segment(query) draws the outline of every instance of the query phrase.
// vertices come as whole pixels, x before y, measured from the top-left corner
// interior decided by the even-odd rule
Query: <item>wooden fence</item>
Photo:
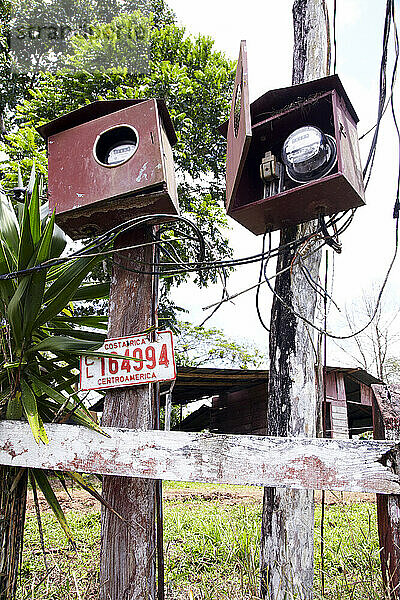
[[[152,431],[135,431],[117,428],[104,428],[106,436],[79,426],[50,424],[45,426],[51,443],[46,445],[34,442],[28,423],[4,421],[0,423],[0,464],[12,466],[136,477],[167,480],[257,485],[259,486],[341,490],[387,494],[400,494],[400,477],[392,470],[390,456],[399,449],[396,441],[363,441],[266,437],[258,436]]]
[[[382,552],[383,576],[391,581],[391,586],[399,584],[400,545],[400,386],[374,386],[374,431],[379,440],[354,440],[264,437],[252,435],[228,435],[197,433],[150,431],[138,431],[116,428],[104,428],[105,435],[74,425],[47,424],[46,428],[50,441],[48,445],[38,444],[34,441],[28,424],[20,421],[0,421],[0,464],[11,466],[168,480],[217,483],[246,484],[259,486],[370,492],[378,494],[378,521]]]

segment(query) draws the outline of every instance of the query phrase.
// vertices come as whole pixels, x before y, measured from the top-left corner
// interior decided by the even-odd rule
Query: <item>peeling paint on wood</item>
[[[377,494],[377,503],[378,529],[381,551],[381,562],[383,578],[390,600],[399,600],[400,576],[400,495],[385,495]],[[400,436],[400,385],[387,386],[383,385],[373,385],[372,389],[375,397],[373,403],[374,438],[385,440],[398,440]],[[397,448],[386,455],[386,463],[390,465],[394,472],[400,473],[400,454]]]
[[[156,576],[155,553],[156,549],[155,520],[155,503],[156,491],[155,482],[148,479],[109,476],[103,478],[102,494],[118,513],[124,517],[125,522],[103,506],[102,511],[102,530],[100,568],[100,600],[155,600]],[[153,246],[146,245],[126,250],[114,259],[113,280],[110,291],[109,326],[109,338],[130,335],[144,330],[152,325],[152,276],[141,273],[135,273],[130,270],[153,261]],[[117,388],[108,392],[105,399],[102,426],[147,430],[154,428],[154,407],[152,390],[148,384],[127,388]],[[144,244],[152,240],[151,226],[123,234],[117,238],[115,247],[122,248],[137,244]],[[108,456],[110,461],[114,460],[112,452]],[[116,460],[119,452],[115,448]]]
[[[314,331],[303,321],[294,316],[294,311],[314,323],[316,292],[310,286],[296,263],[294,251],[287,246],[278,255],[277,272],[283,273],[275,279],[275,290],[284,303],[274,296],[271,317],[270,348],[270,372],[267,414],[267,434],[272,435],[316,437],[316,422],[318,399],[315,368],[316,358],[313,343]],[[313,556],[314,548],[314,532],[313,495],[312,491],[274,489],[265,491],[261,543],[261,597],[270,600],[311,600],[314,574]],[[294,46],[292,80],[294,85],[328,75],[327,9],[325,0],[293,0]],[[280,240],[281,247],[304,238],[312,239],[317,228],[317,222],[312,221],[301,226],[282,228]],[[322,251],[314,248],[314,252],[304,259],[304,263],[313,280],[318,279]]]
[[[107,437],[82,427],[71,425],[46,424],[46,429],[50,439],[49,445],[37,445],[32,436],[28,424],[22,422],[2,421],[0,425],[0,464],[47,469],[155,479],[217,483],[261,485],[299,489],[325,489],[392,494],[400,494],[400,477],[384,464],[388,452],[399,449],[395,442],[380,441],[338,440],[303,438],[285,438],[237,435],[220,435],[200,433],[145,431],[106,427]]]

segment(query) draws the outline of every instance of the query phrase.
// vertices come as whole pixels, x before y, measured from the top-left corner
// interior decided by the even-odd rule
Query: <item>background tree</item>
[[[215,256],[229,256],[231,252],[227,240],[222,232],[227,225],[223,203],[224,195],[225,143],[216,128],[228,115],[233,81],[233,63],[213,49],[213,40],[200,36],[194,39],[186,35],[185,29],[167,21],[170,15],[162,21],[153,14],[145,15],[137,12],[119,14],[110,23],[98,25],[92,35],[73,37],[71,55],[65,60],[63,69],[54,73],[47,72],[39,73],[34,87],[19,105],[8,122],[18,126],[18,130],[6,135],[2,148],[11,159],[2,166],[6,186],[11,187],[16,183],[18,162],[24,172],[29,170],[34,160],[42,174],[46,174],[46,157],[44,144],[36,130],[37,126],[87,103],[102,99],[162,97],[166,101],[177,132],[178,142],[174,149],[180,206],[184,213],[200,227],[208,243],[208,258]],[[120,64],[120,57],[130,55],[131,43],[127,35],[116,37],[111,34],[117,28],[126,32],[137,29],[140,24],[148,33],[150,48],[149,72],[144,74],[132,73],[126,68],[114,66],[100,70],[88,70],[87,56],[92,56],[96,64],[115,65]],[[214,270],[197,275],[195,281],[201,285],[216,279]],[[163,279],[163,298],[173,282],[179,284],[186,276]],[[180,250],[188,261],[194,257],[191,247],[181,246]]]
[[[63,56],[68,52],[71,35],[68,33],[84,29],[88,30],[100,23],[107,23],[120,14],[139,10],[144,14],[153,14],[153,27],[161,27],[174,21],[174,14],[165,4],[163,0],[89,0],[46,0],[2,0],[0,7],[0,121],[2,125],[2,134],[6,131],[5,120],[9,128],[13,122],[15,107],[29,96],[31,90],[35,87],[41,73],[51,71],[61,64]],[[26,44],[25,40],[18,40],[18,27],[30,27],[49,26],[53,28],[53,36],[42,34],[39,44],[30,43]],[[62,26],[64,42],[54,41],[54,37],[59,37]]]
[[[247,344],[242,344],[227,337],[221,330],[214,328],[209,329],[199,326],[194,326],[190,323],[181,321],[177,323],[179,334],[176,339],[175,347],[177,364],[180,366],[200,367],[204,366],[221,368],[223,367],[247,369],[250,368],[259,368],[266,359],[265,357],[258,349]]]
[[[400,384],[400,357],[399,359],[400,351],[396,357],[391,357],[386,360],[385,369],[385,381],[391,384]]]
[[[372,323],[363,331],[354,337],[337,345],[361,367],[385,382],[396,383],[400,378],[399,360],[400,352],[400,304],[392,302],[388,296],[384,297],[376,310],[378,292],[377,287],[373,286],[370,290],[362,292],[361,296],[350,305],[346,307],[345,313],[346,329],[356,332],[366,323],[373,319]]]

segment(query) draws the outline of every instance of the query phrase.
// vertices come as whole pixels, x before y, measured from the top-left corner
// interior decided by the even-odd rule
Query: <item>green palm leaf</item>
[[[7,314],[8,321],[15,337],[16,345],[18,350],[21,348],[23,336],[23,300],[30,283],[29,276],[22,279],[8,305]]]
[[[68,476],[74,481],[81,487],[89,493],[104,506],[119,518],[127,523],[128,523],[112,506],[83,476],[78,473],[68,472]]]
[[[73,329],[69,328],[63,328],[59,329],[55,328],[50,330],[53,335],[60,335],[64,334],[69,333],[73,334],[74,338],[77,339],[89,341],[94,345],[102,344],[106,338],[105,334],[94,331]]]
[[[0,191],[0,236],[14,254],[16,256],[18,256],[20,233],[19,223],[11,204],[5,195]]]
[[[36,178],[30,200],[29,207],[29,213],[30,227],[33,243],[35,247],[39,241],[41,233],[40,205],[39,194],[39,187],[40,183],[38,178]]]
[[[6,414],[6,419],[15,420],[20,420],[22,416],[22,412],[21,393],[19,392],[8,402]]]
[[[46,272],[44,269],[29,276],[29,284],[25,298],[23,321],[23,333],[25,337],[29,337],[32,331],[36,319],[41,307],[46,283]],[[39,241],[35,259],[32,266],[40,264],[49,258],[53,235],[55,216],[54,212],[46,226],[44,232]]]
[[[47,385],[41,380],[33,376],[32,377],[32,381],[34,382],[36,390],[39,391],[56,402],[58,406],[65,406],[65,410],[67,413],[73,411],[74,418],[78,419],[81,424],[95,430],[104,435],[106,435],[98,424],[93,419],[87,409],[82,405],[76,408],[77,404],[70,401],[62,394],[53,388]]]
[[[23,409],[31,428],[32,432],[37,443],[41,441],[47,444],[49,441],[40,416],[38,410],[36,397],[28,383],[22,380],[21,385],[22,392],[21,397]]]
[[[35,480],[37,485],[42,492],[57,519],[71,544],[75,547],[75,542],[71,531],[69,527],[63,511],[57,498],[51,486],[47,476],[43,470],[31,469],[31,473]]]
[[[73,325],[79,325],[85,327],[93,327],[103,329],[107,329],[108,323],[108,318],[105,316],[99,316],[85,315],[83,316],[72,317],[64,316],[56,317],[52,319],[52,323],[56,324],[61,323],[65,323]]]
[[[72,301],[103,299],[109,295],[109,284],[82,284],[93,268],[103,257],[83,255],[71,261],[30,273],[23,272],[30,267],[45,264],[50,259],[60,257],[66,245],[66,235],[55,225],[55,215],[49,216],[47,206],[40,207],[41,185],[33,168],[24,203],[16,203],[16,209],[0,192],[0,275],[12,274],[13,278],[0,281],[0,335],[2,339],[0,361],[0,411],[9,419],[27,419],[36,443],[49,443],[43,422],[64,422],[68,419],[106,435],[91,416],[75,388],[78,377],[78,355],[110,356],[97,350],[104,342],[108,319],[103,316],[75,316]],[[72,535],[45,471],[30,470],[31,481],[40,488],[68,537],[72,542]],[[75,482],[90,488],[81,476],[74,475]],[[97,246],[93,244],[86,249],[97,253]],[[19,277],[14,276],[15,271],[20,271]]]
[[[0,239],[0,274],[5,274],[13,271],[14,267],[12,257],[9,249],[2,239]],[[0,280],[0,291],[1,299],[3,300],[4,306],[8,306],[10,300],[14,294],[16,289],[16,286],[13,280]]]
[[[72,298],[75,301],[90,300],[106,298],[109,296],[110,283],[100,283],[98,284],[84,285],[79,288],[74,294]]]
[[[46,351],[47,352],[51,352],[56,354],[60,352],[78,352],[86,350],[94,350],[96,346],[99,347],[99,343],[95,344],[90,341],[82,340],[67,336],[52,336],[47,338],[35,345],[29,350],[29,354]]]
[[[86,258],[77,260],[70,264],[44,294],[45,307],[39,315],[35,322],[35,327],[39,326],[55,317],[71,300],[81,284],[83,280],[99,261],[100,257]]]
[[[34,244],[32,235],[30,217],[29,210],[28,195],[26,195],[23,214],[22,221],[22,225],[18,253],[18,270],[21,271],[25,269],[28,265],[34,253]]]

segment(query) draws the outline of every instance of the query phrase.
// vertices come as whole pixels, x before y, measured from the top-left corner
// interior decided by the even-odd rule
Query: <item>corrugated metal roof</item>
[[[256,385],[263,381],[267,382],[268,378],[268,370],[226,369],[206,368],[178,367],[177,378],[173,394],[173,401],[180,404],[185,404],[201,398],[216,395],[225,391],[234,391],[251,387]]]
[[[362,368],[340,367],[327,367],[327,371],[332,371],[341,372],[347,375],[356,380],[360,383],[370,386],[373,384],[383,383],[381,380],[370,374]]]
[[[173,398],[175,402],[184,404],[208,396],[216,395],[222,391],[233,391],[248,388],[256,385],[265,380],[267,385],[269,372],[268,370],[227,369],[192,367],[178,367],[177,380],[175,385]],[[369,386],[374,383],[380,383],[380,380],[360,368],[350,368],[331,366],[327,367],[328,372],[334,371],[341,372],[355,379],[359,382]]]

